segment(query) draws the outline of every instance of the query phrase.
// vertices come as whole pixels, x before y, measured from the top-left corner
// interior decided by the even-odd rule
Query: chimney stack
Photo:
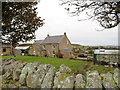
[[[47,37],[49,37],[49,34],[47,34]]]
[[[64,32],[65,37],[66,36],[66,32]]]

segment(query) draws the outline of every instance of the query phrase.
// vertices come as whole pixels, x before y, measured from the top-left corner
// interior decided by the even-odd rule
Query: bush
[[[59,54],[59,58],[63,58],[63,54]]]
[[[94,51],[93,50],[89,50],[88,53],[90,54],[94,54]]]
[[[74,59],[74,57],[70,57],[69,59]]]
[[[10,56],[10,54],[5,54],[2,56]]]
[[[36,55],[30,54],[25,54],[28,56],[34,56]]]
[[[63,58],[63,54],[59,53],[55,53],[55,56],[61,58]]]

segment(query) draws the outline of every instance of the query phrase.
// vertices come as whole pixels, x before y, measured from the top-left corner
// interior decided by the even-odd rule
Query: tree
[[[4,42],[8,42],[12,44],[13,47],[15,47],[17,43],[22,41],[23,42],[29,41],[33,39],[35,39],[35,31],[44,24],[43,19],[40,19],[42,18],[37,16],[36,8],[37,10],[36,4],[37,6],[37,2],[2,2],[2,38]]]
[[[89,19],[93,19],[92,18],[98,21],[103,28],[107,29],[115,27],[120,23],[120,1],[116,2],[102,2],[95,0],[97,1],[87,0],[59,0],[62,1],[62,5],[67,5],[67,6],[66,10],[70,12],[73,16],[78,16],[82,13],[85,12],[89,17]]]

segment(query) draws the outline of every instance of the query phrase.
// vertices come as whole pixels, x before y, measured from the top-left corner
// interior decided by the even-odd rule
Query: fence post
[[[97,61],[96,54],[94,54],[94,65],[95,65]]]

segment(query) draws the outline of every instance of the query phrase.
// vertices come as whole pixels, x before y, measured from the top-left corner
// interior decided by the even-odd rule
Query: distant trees
[[[11,43],[13,47],[15,47],[17,43],[21,41],[24,42],[29,41],[35,38],[35,31],[44,24],[43,19],[40,19],[42,18],[37,16],[36,8],[37,10],[36,4],[37,6],[37,2],[2,2],[2,38],[4,42],[8,42]]]
[[[78,16],[82,13],[85,12],[89,17],[89,19],[93,19],[92,18],[98,21],[103,28],[107,29],[115,27],[120,23],[120,1],[116,2],[101,2],[98,0],[99,1],[95,0],[97,1],[92,0],[94,1],[90,0],[59,0],[62,1],[62,5],[67,5],[67,6],[66,10],[70,12],[73,16]]]
[[[89,50],[88,53],[90,54],[94,54],[94,51],[93,50]]]

